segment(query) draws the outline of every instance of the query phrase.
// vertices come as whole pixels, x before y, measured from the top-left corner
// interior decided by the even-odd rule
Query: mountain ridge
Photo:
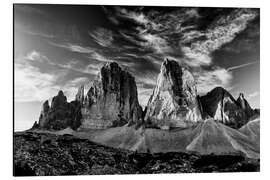
[[[73,129],[82,128],[107,128],[129,124],[146,125],[152,127],[154,126],[163,129],[168,129],[178,127],[186,127],[191,126],[210,117],[227,125],[236,129],[247,123],[251,117],[257,115],[258,110],[253,110],[241,92],[237,100],[227,91],[221,87],[216,87],[206,94],[202,96],[197,95],[196,83],[191,73],[185,68],[180,66],[178,62],[173,60],[165,59],[161,66],[160,74],[159,74],[156,86],[144,111],[142,109],[138,101],[138,96],[135,78],[125,70],[122,70],[120,66],[115,62],[105,63],[96,77],[85,96],[85,90],[83,85],[79,87],[74,101],[68,103],[61,89],[52,104],[53,107],[55,103],[61,104],[51,109],[70,109],[67,111],[75,111],[72,109],[81,109],[77,114],[76,127],[69,124],[75,122],[64,123],[63,129],[70,125]],[[44,122],[52,122],[53,120],[49,121],[47,115],[49,106],[47,101],[45,101],[41,113],[39,122],[32,127],[50,128],[55,129],[52,124],[44,127]],[[63,122],[65,118],[75,118],[71,115],[68,117],[62,117]],[[57,116],[60,121],[59,116],[55,115],[51,113],[53,117]],[[54,102],[60,100],[59,102]]]

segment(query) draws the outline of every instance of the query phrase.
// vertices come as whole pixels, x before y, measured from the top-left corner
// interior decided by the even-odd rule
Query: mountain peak
[[[101,68],[100,73],[102,74],[103,72],[107,72],[110,71],[108,72],[120,73],[118,72],[122,71],[122,69],[117,62],[111,61],[113,62],[106,62]]]
[[[75,99],[77,101],[81,103],[82,104],[84,100],[84,85],[81,85],[78,89]]]
[[[119,67],[118,63],[114,61],[109,61],[111,62],[106,62],[104,66],[102,67],[107,68],[118,68]]]
[[[201,115],[198,101],[197,100],[197,91],[195,82],[193,77],[191,73],[186,69],[180,66],[178,62],[174,60],[165,59],[161,66],[160,72],[158,76],[156,87],[148,102],[146,115],[145,120],[149,121],[159,127],[165,126],[174,127],[179,127],[188,126],[188,123],[192,123],[201,120]]]
[[[165,58],[162,64],[162,68],[164,65],[164,67],[172,69],[171,68],[174,66],[180,66],[178,62],[174,60],[170,60],[169,58]]]
[[[64,94],[62,90],[59,90],[57,97],[58,96],[64,96]]]
[[[224,88],[220,86],[218,86],[214,88],[209,92],[208,93],[218,94],[227,93],[229,92]]]
[[[65,106],[67,102],[67,99],[62,90],[60,90],[57,95],[58,96],[54,96],[51,103],[51,108],[53,108],[53,109],[59,106]]]
[[[225,89],[221,87],[216,87],[209,92],[204,96],[200,97],[200,101],[202,105],[204,116],[208,115],[213,118],[217,121],[219,121],[229,126],[234,128],[238,128],[240,127],[247,122],[250,115],[249,113],[246,113],[245,108],[247,105],[247,103],[242,93],[240,93],[239,97],[236,101],[232,95]]]
[[[255,115],[255,113],[253,109],[251,107],[248,102],[244,97],[244,94],[242,93],[240,93],[238,98],[237,101],[242,110],[244,110],[248,117],[252,117],[251,116]]]
[[[244,94],[242,93],[240,93],[239,96],[240,99],[244,99]]]
[[[82,110],[82,128],[88,128],[101,129],[116,126],[120,126],[132,122],[138,122],[141,117],[142,111],[138,101],[137,93],[137,89],[135,79],[131,74],[124,70],[115,62],[107,62],[100,70],[98,76],[90,88],[86,95],[85,100],[84,106]]]

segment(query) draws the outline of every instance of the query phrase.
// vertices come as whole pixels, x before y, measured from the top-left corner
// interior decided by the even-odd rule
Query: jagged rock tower
[[[171,60],[165,59],[161,66],[161,70],[158,76],[157,83],[155,88],[148,102],[146,115],[144,119],[146,122],[161,128],[166,129],[173,127],[187,127],[201,120],[201,110],[200,105],[198,100],[196,87],[194,79],[191,73],[185,68],[180,66],[178,62]]]
[[[35,125],[35,128],[37,128],[55,130],[65,129],[65,128],[69,127],[75,130],[81,125],[81,105],[77,101],[67,102],[67,99],[63,92],[60,89],[57,96],[54,96],[51,103],[51,107],[50,108],[48,100],[44,102],[41,113],[40,115],[38,124]]]
[[[142,109],[138,102],[137,89],[134,77],[126,71],[122,70],[120,66],[115,62],[111,62],[105,64],[100,70],[100,71],[89,90],[84,98],[82,111],[82,123],[81,128],[103,129],[106,128],[124,125],[128,123],[132,124],[141,121],[142,113]],[[76,97],[79,101],[83,93],[83,89],[81,87]]]
[[[204,116],[208,115],[216,120],[221,122],[233,128],[238,128],[247,123],[251,115],[251,114],[246,113],[246,109],[248,112],[251,108],[241,94],[237,101],[236,101],[230,93],[223,88],[221,87],[216,87],[205,95],[200,98],[204,113]]]
[[[250,117],[254,115],[255,114],[253,109],[251,107],[247,101],[244,97],[244,94],[242,93],[240,93],[238,98],[237,101],[240,106],[245,112],[248,117]]]

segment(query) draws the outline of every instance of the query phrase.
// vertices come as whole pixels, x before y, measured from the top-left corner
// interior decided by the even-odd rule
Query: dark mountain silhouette
[[[204,117],[206,119],[208,115],[209,116],[220,122],[224,123],[224,124],[237,129],[247,123],[254,114],[253,110],[251,108],[248,103],[244,98],[243,94],[241,93],[239,99],[238,97],[237,102],[232,95],[222,87],[216,87],[205,95],[199,98],[202,106]]]

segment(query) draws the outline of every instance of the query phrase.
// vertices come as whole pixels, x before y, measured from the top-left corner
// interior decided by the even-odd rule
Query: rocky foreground
[[[182,173],[205,172],[255,172],[260,170],[259,160],[249,159],[239,155],[200,155],[184,153],[158,153],[154,154],[148,153],[139,153],[131,151],[103,146],[85,139],[80,139],[70,135],[58,135],[42,133],[28,132],[18,132],[14,134],[14,176],[31,176],[54,175],[93,175],[116,174],[142,174],[165,173]]]

